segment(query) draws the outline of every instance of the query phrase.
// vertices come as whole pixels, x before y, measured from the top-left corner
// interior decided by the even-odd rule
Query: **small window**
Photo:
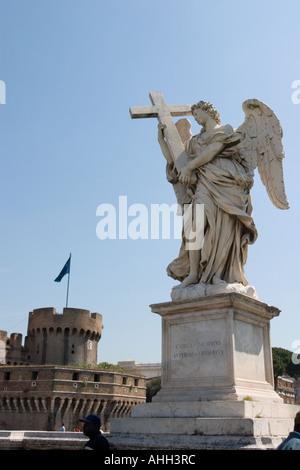
[[[127,381],[127,377],[123,377],[123,379],[122,384],[125,385],[126,385]]]
[[[100,382],[100,374],[94,374],[94,382]]]
[[[137,387],[138,385],[138,381],[139,383],[138,379],[134,379],[134,386]]]
[[[37,380],[38,375],[38,371],[32,371],[31,376],[31,380],[33,381]]]
[[[72,380],[79,380],[79,373],[78,372],[74,372],[72,378]]]
[[[10,379],[10,372],[4,372],[4,379],[5,381],[9,381]]]

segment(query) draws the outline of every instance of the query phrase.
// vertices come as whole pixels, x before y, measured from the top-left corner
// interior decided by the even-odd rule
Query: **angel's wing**
[[[191,122],[187,119],[179,119],[175,124],[178,132],[180,136],[183,143],[183,144],[192,137],[191,128]]]
[[[257,167],[262,181],[265,186],[270,199],[277,208],[284,209],[289,209],[289,203],[285,191],[283,173],[282,160],[285,155],[282,142],[283,132],[278,118],[274,112],[264,103],[256,99],[249,99],[243,103],[242,107],[245,113],[245,122],[235,130],[243,134],[244,139],[241,146],[239,146],[239,152],[246,162],[254,169]]]

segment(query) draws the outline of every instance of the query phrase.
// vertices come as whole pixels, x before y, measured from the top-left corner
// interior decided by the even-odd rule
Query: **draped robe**
[[[240,138],[230,125],[224,125],[207,132],[193,136],[185,144],[187,154],[195,158],[200,155],[206,145],[215,142],[221,142],[223,146],[222,150],[209,162],[196,169],[197,180],[196,184],[192,189],[192,203],[204,204],[204,241],[200,253],[199,281],[209,285],[222,280],[228,283],[236,283],[248,284],[244,274],[244,264],[246,264],[248,244],[253,244],[257,237],[257,232],[252,217],[252,208],[250,190],[253,184],[253,172],[239,154],[237,148]],[[189,273],[189,255],[183,233],[183,238],[179,256],[167,267],[167,274],[177,280],[182,281]],[[167,169],[168,180],[172,182],[178,181],[178,175],[174,177],[175,173],[174,166],[168,164]]]

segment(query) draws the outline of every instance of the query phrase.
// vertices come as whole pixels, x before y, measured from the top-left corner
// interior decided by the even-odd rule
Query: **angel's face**
[[[195,108],[197,109],[194,109],[193,115],[196,121],[199,125],[204,126],[207,121],[207,120],[209,116],[205,111],[200,108]]]

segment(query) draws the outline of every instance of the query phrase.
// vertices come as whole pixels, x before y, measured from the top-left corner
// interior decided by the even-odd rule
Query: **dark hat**
[[[300,425],[300,411],[298,412],[296,413],[298,414],[296,414],[294,422],[295,422],[295,425]]]
[[[78,420],[81,422],[86,422],[96,424],[100,429],[101,423],[101,421],[99,417],[93,414],[91,414],[86,417],[87,418],[81,419]]]

